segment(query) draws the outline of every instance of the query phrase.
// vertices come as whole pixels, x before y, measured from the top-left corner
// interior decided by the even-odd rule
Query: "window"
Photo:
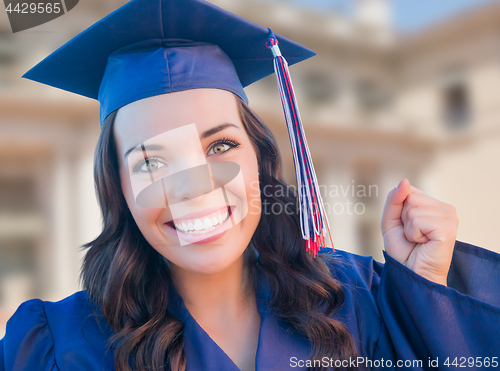
[[[470,123],[471,119],[470,100],[468,88],[462,69],[453,68],[448,70],[444,73],[442,82],[443,100],[443,119],[446,126],[450,129],[459,129],[465,127]]]
[[[373,112],[378,111],[389,106],[391,101],[391,96],[388,91],[378,84],[370,80],[360,80],[356,85],[356,94],[359,107],[362,113],[369,113]]]
[[[308,101],[311,103],[319,105],[322,104],[328,104],[333,102],[338,92],[338,87],[331,77],[326,72],[324,73],[314,72],[316,73],[310,73],[304,76],[302,83],[303,89],[305,91]]]

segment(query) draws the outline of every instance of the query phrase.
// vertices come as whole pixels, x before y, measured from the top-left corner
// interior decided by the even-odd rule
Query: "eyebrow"
[[[220,125],[219,125],[205,131],[201,134],[201,139],[204,139],[209,137],[227,128],[228,127],[232,127],[230,126],[237,128],[239,131],[239,127],[231,123],[225,123]]]
[[[205,131],[201,134],[201,139],[204,139],[209,137],[231,126],[236,128],[239,130],[241,129],[237,126],[231,123],[225,123],[220,125],[219,125]],[[161,145],[154,144],[144,145],[144,150],[161,150],[165,148]],[[142,151],[143,149],[140,145],[136,145],[138,146],[133,147],[126,151],[124,155],[124,159],[126,159],[129,154],[133,151]]]
[[[156,150],[160,150],[164,149],[164,145],[150,144],[148,145],[138,145],[127,150],[125,154],[124,155],[125,160],[129,154],[134,151],[135,153],[136,151],[140,152],[144,150],[149,150],[151,151]]]

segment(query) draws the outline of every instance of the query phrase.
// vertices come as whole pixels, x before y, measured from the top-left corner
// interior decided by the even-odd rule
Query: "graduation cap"
[[[110,113],[123,106],[140,99],[161,94],[199,88],[217,88],[232,92],[248,103],[244,87],[271,74],[276,73],[283,108],[289,132],[294,159],[301,210],[300,216],[302,235],[307,242],[307,250],[315,256],[324,245],[325,230],[330,231],[312,162],[299,114],[287,65],[293,64],[314,56],[313,51],[289,39],[203,0],[132,0],[94,24],[62,46],[24,74],[26,78],[100,101],[100,117],[101,125]]]

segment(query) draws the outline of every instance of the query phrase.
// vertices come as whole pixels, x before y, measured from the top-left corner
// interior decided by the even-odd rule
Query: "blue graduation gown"
[[[382,264],[372,259],[337,250],[332,253],[345,259],[343,264],[333,263],[330,267],[332,273],[345,285],[346,302],[334,318],[344,322],[353,335],[363,360],[351,364],[381,370],[406,369],[444,370],[465,369],[500,369],[500,291],[497,286],[500,282],[500,255],[478,247],[457,241],[448,278],[448,287],[433,283],[416,274],[383,252],[387,263]],[[112,349],[107,351],[106,342],[112,332],[104,320],[96,322],[89,304],[89,294],[85,291],[80,291],[58,302],[52,302],[33,299],[22,303],[7,324],[6,335],[0,342],[0,371],[46,371],[65,370],[69,371],[114,370]],[[259,281],[256,294],[261,323],[256,360],[256,370],[289,370],[306,369],[310,346],[304,338],[269,313],[268,302],[269,288],[266,275],[259,267]],[[188,371],[238,371],[237,367],[197,323],[186,308],[179,294],[173,289],[168,308],[185,323],[184,343]],[[412,363],[411,367],[396,367],[398,360]],[[330,364],[336,360],[325,359]]]

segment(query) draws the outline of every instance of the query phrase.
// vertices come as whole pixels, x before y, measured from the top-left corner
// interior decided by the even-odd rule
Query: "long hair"
[[[103,231],[96,239],[82,246],[86,251],[80,274],[81,285],[99,308],[101,314],[113,331],[113,335],[108,339],[108,346],[115,351],[114,359],[115,369],[121,371],[131,371],[130,362],[136,370],[161,370],[184,371],[186,363],[183,347],[183,323],[167,311],[169,271],[164,259],[146,240],[133,219],[121,190],[118,161],[113,132],[116,111],[109,115],[103,124],[101,134],[95,151],[94,176],[98,199],[103,218]],[[248,252],[253,247],[258,251],[258,262],[268,275],[271,288],[272,314],[285,321],[310,341],[313,352],[311,359],[319,359],[325,356],[337,359],[348,359],[358,354],[352,336],[344,324],[331,318],[343,304],[345,297],[341,284],[333,277],[326,263],[327,257],[322,254],[315,260],[306,250],[305,242],[301,237],[299,216],[297,211],[298,199],[294,189],[286,184],[282,176],[281,161],[274,136],[258,116],[240,99],[236,97],[240,118],[255,150],[259,166],[261,188],[266,185],[266,192],[261,192],[261,201],[272,210],[274,205],[287,212],[270,214],[263,207],[259,223],[245,252],[245,264],[255,265]],[[249,267],[250,274],[255,275],[255,270]]]

